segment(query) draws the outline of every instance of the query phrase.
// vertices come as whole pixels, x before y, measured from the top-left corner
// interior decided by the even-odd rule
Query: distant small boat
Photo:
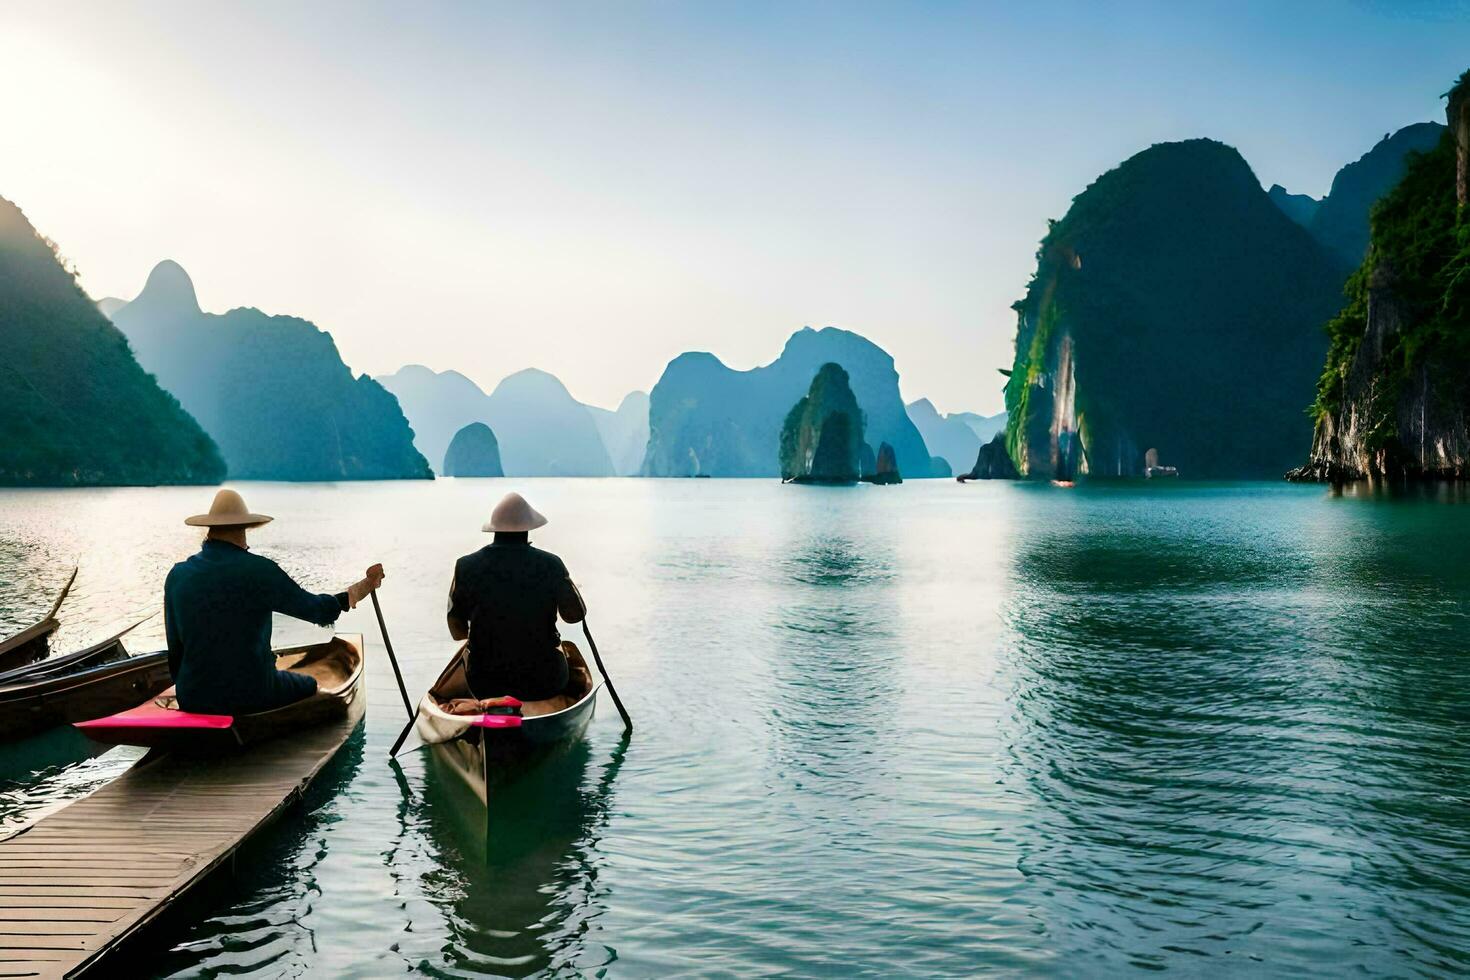
[[[562,646],[570,664],[587,672],[573,675],[586,677],[585,690],[571,690],[552,702],[521,702],[509,699],[509,706],[521,713],[503,714],[457,715],[444,710],[443,703],[472,696],[465,679],[463,647],[455,656],[421,700],[415,728],[418,737],[468,785],[483,802],[488,802],[490,785],[497,771],[513,767],[542,750],[580,738],[591,720],[603,681],[593,676],[576,645],[566,640]]]
[[[49,652],[49,639],[60,626],[57,615],[75,580],[78,570],[74,568],[68,581],[54,602],[49,613],[42,620],[11,636],[0,641],[0,671],[7,671],[29,664],[46,657]]]
[[[170,678],[166,651],[130,657],[119,638],[113,637],[78,653],[45,661],[32,667],[0,674],[0,739],[12,739],[32,735],[63,724],[88,721],[135,704],[140,697],[152,697],[169,686]]]
[[[1178,469],[1174,466],[1156,465],[1145,468],[1145,477],[1149,479],[1158,478],[1178,478]]]
[[[328,642],[276,651],[276,668],[312,675],[319,682],[316,695],[272,711],[237,715],[200,714],[179,710],[173,687],[131,709],[75,725],[90,738],[101,743],[134,745],[179,752],[210,753],[242,747],[305,728],[347,716],[353,703],[363,696],[363,644],[361,636],[338,635]]]

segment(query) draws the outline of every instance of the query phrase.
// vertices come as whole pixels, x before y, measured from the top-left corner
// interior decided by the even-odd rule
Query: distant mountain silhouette
[[[377,380],[397,396],[415,430],[417,443],[426,454],[439,453],[440,460],[454,433],[471,422],[486,422],[498,439],[502,465],[507,476],[612,476],[615,472],[591,409],[574,399],[557,378],[543,371],[530,368],[505,378],[489,396],[469,379],[455,371],[436,372],[420,365],[408,365],[391,375],[382,376]]]
[[[58,260],[51,244],[40,236],[15,204],[0,198],[0,373],[4,374],[4,408],[0,416],[0,485],[121,485],[220,482],[226,469],[214,444],[199,425],[136,361],[123,335],[100,312]]]
[[[617,475],[622,476],[635,476],[639,473],[647,445],[649,432],[649,397],[647,393],[636,391],[626,395],[615,412],[593,406],[588,406],[594,418]]]
[[[141,364],[194,415],[220,446],[231,478],[308,481],[432,477],[426,461],[414,448],[410,429],[395,399],[368,376],[355,377],[342,360],[330,335],[304,319],[268,315],[254,308],[238,308],[218,316],[200,310],[191,279],[177,263],[165,260],[155,267],[139,297],[113,311],[113,321],[129,338]]]
[[[1278,185],[1273,185],[1269,196],[1287,215],[1307,229],[1317,241],[1329,250],[1344,267],[1344,274],[1364,261],[1369,241],[1369,218],[1372,207],[1403,179],[1410,154],[1427,153],[1436,147],[1446,127],[1433,121],[1409,125],[1384,137],[1358,160],[1343,167],[1335,176],[1329,194],[1318,203],[1305,195],[1291,195]]]
[[[1279,184],[1273,184],[1268,191],[1268,198],[1290,218],[1303,228],[1310,228],[1313,220],[1323,201],[1304,194],[1292,194]]]
[[[110,319],[116,311],[127,304],[127,301],[116,297],[105,297],[97,301],[96,305],[99,311]]]
[[[1006,429],[1007,414],[1003,411],[990,416],[984,416],[971,412],[951,413],[947,418],[960,420],[970,427],[982,443],[988,443],[997,432],[1002,432]]]
[[[453,437],[442,461],[442,475],[449,477],[499,477],[504,475],[497,440],[492,430],[483,423],[475,422],[464,426]]]
[[[818,331],[807,327],[792,335],[776,362],[746,371],[732,370],[710,353],[685,353],[670,362],[650,396],[650,435],[642,473],[651,476],[773,477],[779,475],[779,441],[783,422],[790,407],[806,394],[819,368],[827,362],[839,364],[849,375],[851,387],[866,420],[866,442],[874,446],[886,441],[894,447],[898,464],[906,478],[931,474],[930,455],[921,436],[904,409],[892,356],[856,333],[831,327]]]
[[[947,461],[953,473],[967,473],[973,464],[983,442],[973,427],[957,415],[942,416],[928,399],[920,399],[906,406],[907,414],[918,429],[930,453]]]

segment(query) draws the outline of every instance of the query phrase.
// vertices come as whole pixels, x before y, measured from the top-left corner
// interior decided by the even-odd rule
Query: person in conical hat
[[[511,492],[497,504],[481,530],[495,534],[491,544],[457,560],[449,594],[448,627],[455,640],[468,640],[466,679],[473,694],[479,699],[510,695],[523,701],[545,700],[561,694],[568,684],[569,668],[557,629],[557,615],[570,624],[582,621],[587,608],[560,557],[531,546],[528,533],[549,523],[520,494]]]
[[[370,566],[364,578],[337,594],[312,594],[301,587],[273,561],[249,550],[246,532],[272,521],[271,517],[250,511],[239,493],[230,489],[219,489],[208,512],[186,518],[184,524],[207,529],[200,551],[171,568],[164,585],[165,624],[170,665],[180,709],[207,714],[239,714],[271,710],[312,695],[317,688],[314,677],[276,669],[271,649],[272,614],[278,612],[326,627],[381,584],[384,574],[381,564]]]

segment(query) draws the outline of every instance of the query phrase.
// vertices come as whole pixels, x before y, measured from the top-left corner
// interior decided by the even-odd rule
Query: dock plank
[[[244,843],[295,803],[359,725],[365,706],[365,692],[359,689],[344,720],[261,744],[237,755],[203,759],[167,755],[146,758],[94,793],[47,814],[36,823],[0,841],[0,977],[61,978],[103,971],[106,957],[224,863]]]

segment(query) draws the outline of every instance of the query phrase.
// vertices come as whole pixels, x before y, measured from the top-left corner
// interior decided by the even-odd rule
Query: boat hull
[[[490,788],[496,780],[575,742],[583,736],[595,713],[597,697],[602,686],[598,682],[587,696],[569,708],[551,715],[521,718],[519,727],[471,727],[464,735],[429,745],[430,751],[471,789],[483,803],[488,802]]]
[[[89,721],[127,708],[168,688],[171,682],[166,653],[152,653],[130,658],[118,643],[119,658],[115,662],[91,663],[86,657],[79,660],[82,670],[49,672],[0,687],[0,739],[9,740],[35,734],[60,725]],[[90,656],[102,656],[104,651],[89,652]]]
[[[441,702],[469,695],[465,676],[463,647],[456,654],[420,702],[415,725],[421,741],[484,801],[488,799],[490,785],[499,777],[511,773],[541,755],[581,739],[594,714],[603,681],[593,675],[575,644],[563,641],[562,647],[575,676],[585,679],[586,688],[577,701],[553,711],[557,701],[518,703],[521,714],[454,715],[440,708]]]

